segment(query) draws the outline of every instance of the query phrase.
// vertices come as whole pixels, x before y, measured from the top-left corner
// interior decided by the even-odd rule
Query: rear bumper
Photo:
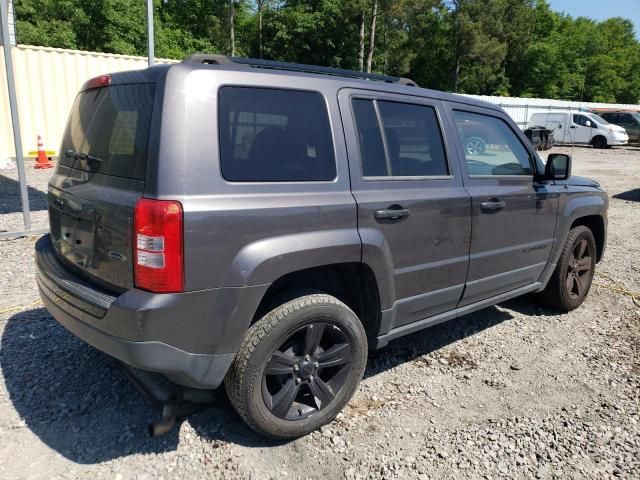
[[[177,383],[198,388],[216,388],[221,384],[260,300],[267,286],[216,289],[176,294],[156,294],[134,289],[117,296],[101,290],[70,272],[58,259],[47,234],[36,243],[37,282],[43,302],[54,318],[67,329],[89,344],[109,355],[137,368],[162,373]]]

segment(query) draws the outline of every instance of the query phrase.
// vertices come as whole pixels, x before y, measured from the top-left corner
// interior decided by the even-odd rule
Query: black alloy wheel
[[[568,294],[571,299],[578,299],[584,296],[590,285],[591,279],[592,261],[593,253],[587,239],[580,239],[573,247],[568,264],[567,275],[565,284]]]
[[[266,406],[276,417],[287,420],[301,420],[326,408],[336,397],[345,385],[348,378],[349,368],[352,358],[352,348],[346,335],[338,326],[325,323],[313,323],[302,327],[289,336],[272,354],[265,367],[262,382],[262,394]]]
[[[587,226],[579,225],[570,230],[562,250],[555,269],[546,287],[539,295],[540,299],[549,306],[564,312],[570,311],[580,306],[584,301],[589,291],[595,271],[597,251],[595,239],[593,233]]]
[[[250,327],[225,378],[225,387],[231,402],[242,418],[257,432],[276,439],[291,439],[307,434],[332,421],[353,396],[365,370],[368,350],[367,336],[361,320],[345,303],[330,295],[319,292],[295,290],[281,294],[292,298],[287,301],[274,299],[274,304],[267,313]]]

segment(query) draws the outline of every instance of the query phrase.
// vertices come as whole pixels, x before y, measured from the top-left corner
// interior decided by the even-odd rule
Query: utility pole
[[[31,228],[30,210],[23,154],[15,84],[14,73],[11,49],[12,43],[15,43],[15,36],[13,42],[10,35],[9,20],[9,0],[0,0],[0,26],[6,73],[10,110],[19,180],[19,185],[23,215],[24,228],[27,233]],[[22,236],[18,234],[7,234],[10,236]]]
[[[155,52],[154,29],[153,1],[154,0],[147,0],[147,21],[148,43],[148,66],[150,67],[154,65]]]

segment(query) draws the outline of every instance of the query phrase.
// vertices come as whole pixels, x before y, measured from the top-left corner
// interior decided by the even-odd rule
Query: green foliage
[[[378,0],[373,70],[386,74],[411,77],[424,87],[470,93],[557,98],[590,101],[637,103],[640,97],[640,44],[634,35],[634,27],[629,20],[618,18],[597,22],[584,18],[575,19],[552,11],[546,0]],[[354,69],[359,69],[360,27],[364,17],[366,50],[369,43],[372,0],[233,0],[236,55],[266,58]],[[18,42],[25,44],[136,55],[146,55],[146,13],[144,0],[15,0]],[[154,0],[156,55],[163,58],[180,58],[195,52],[227,53],[231,50],[229,21],[231,0]]]

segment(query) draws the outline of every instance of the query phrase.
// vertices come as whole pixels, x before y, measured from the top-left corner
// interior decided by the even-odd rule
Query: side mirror
[[[585,122],[585,126],[590,127],[592,126],[592,122],[588,120]]]
[[[545,178],[552,180],[567,180],[571,174],[571,165],[572,161],[570,155],[558,153],[553,153],[548,155],[547,162],[545,168]]]

